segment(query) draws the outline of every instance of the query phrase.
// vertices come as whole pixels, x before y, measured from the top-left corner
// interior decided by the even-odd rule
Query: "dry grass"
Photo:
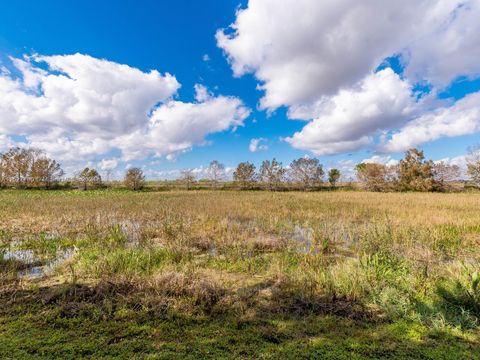
[[[405,320],[418,322],[432,329],[458,329],[477,340],[469,331],[478,331],[480,288],[475,289],[471,280],[480,265],[480,194],[388,193],[343,192],[283,193],[219,191],[186,191],[138,193],[118,191],[68,192],[2,191],[0,195],[0,241],[4,252],[28,248],[48,260],[66,248],[75,248],[74,257],[56,265],[54,273],[38,278],[19,278],[16,274],[26,265],[12,260],[5,260],[0,264],[2,295],[15,293],[59,305],[65,318],[95,310],[107,318],[144,311],[150,314],[204,316],[234,316],[241,321],[266,318],[275,314],[284,316],[331,315],[349,319],[366,319],[370,321]]]

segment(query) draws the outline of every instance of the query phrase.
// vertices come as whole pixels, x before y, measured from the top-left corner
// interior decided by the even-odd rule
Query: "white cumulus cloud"
[[[480,131],[480,91],[469,95],[448,107],[443,107],[427,112],[421,116],[409,122],[397,132],[395,132],[383,147],[386,152],[395,152],[404,151],[409,148],[417,146],[425,142],[432,141],[444,137],[451,137],[474,133]]]
[[[286,140],[296,148],[309,150],[318,155],[339,153],[370,147],[375,136],[403,127],[405,122],[435,111],[432,101],[428,107],[416,101],[415,84],[429,85],[432,89],[430,100],[459,76],[473,79],[480,76],[480,20],[480,0],[408,0],[400,2],[375,0],[356,1],[352,0],[324,1],[302,0],[249,0],[247,6],[237,11],[234,23],[229,28],[216,31],[217,45],[224,50],[235,76],[252,73],[258,81],[258,88],[264,91],[259,108],[271,111],[286,105],[289,118],[311,120],[303,129]],[[404,69],[401,78],[392,71],[376,71],[387,58],[398,58]],[[416,137],[425,139],[449,136],[444,130],[439,131],[436,122],[423,119],[421,124],[434,127],[420,130],[432,135]],[[460,126],[465,130],[449,131],[451,135],[478,131],[477,127]]]
[[[219,96],[210,98],[204,102],[188,103],[177,101],[171,101],[157,108],[152,114],[145,128],[119,137],[114,142],[117,147],[122,148],[125,158],[129,159],[142,158],[152,155],[157,156],[185,151],[197,144],[204,144],[207,134],[224,131],[230,128],[243,125],[243,121],[248,117],[250,110],[243,105],[242,101],[234,97]]]
[[[406,73],[408,77],[418,80],[425,80],[439,88],[444,88],[453,80],[460,76],[464,76],[468,78],[474,78],[480,76],[480,35],[480,0],[463,0],[461,1],[440,1],[427,12],[427,16],[432,17],[445,13],[444,8],[450,10],[453,4],[453,10],[449,11],[447,16],[440,16],[441,21],[437,27],[433,27],[427,34],[421,34],[409,44],[405,56],[408,63]]]
[[[406,51],[413,40],[420,39],[442,27],[457,7],[466,1],[419,0],[395,1],[368,0],[359,2],[352,0],[324,1],[300,0],[249,0],[247,8],[238,10],[235,21],[228,30],[219,30],[216,35],[218,44],[228,55],[235,75],[239,76],[251,71],[261,82],[261,88],[266,91],[261,103],[264,108],[274,108],[284,105],[291,105],[313,101],[326,94],[333,94],[340,88],[354,84],[378,66],[386,57]],[[448,28],[439,37],[451,36]]]
[[[191,103],[173,100],[180,85],[173,75],[160,73],[156,70],[145,72],[129,66],[80,54],[73,55],[45,56],[37,55],[20,59],[11,59],[16,72],[20,73],[20,77],[14,77],[11,72],[1,71],[0,76],[0,135],[4,138],[1,143],[6,143],[5,136],[14,134],[24,136],[30,146],[38,147],[56,158],[66,161],[85,161],[116,149],[120,151],[122,160],[138,159],[150,156],[161,156],[186,151],[195,145],[204,144],[206,135],[241,125],[250,112],[239,98],[213,95],[204,86],[196,85],[196,101]]]
[[[367,146],[372,142],[374,134],[381,130],[386,130],[394,126],[403,124],[416,109],[417,104],[412,95],[409,83],[402,79],[389,68],[368,76],[360,82],[357,86],[340,91],[334,96],[323,99],[321,104],[315,111],[317,117],[306,125],[303,129],[285,140],[295,148],[309,150],[318,155],[323,155],[351,151]],[[292,116],[297,116],[294,108]]]

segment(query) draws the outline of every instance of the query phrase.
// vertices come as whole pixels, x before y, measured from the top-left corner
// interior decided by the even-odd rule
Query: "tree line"
[[[360,187],[369,191],[448,191],[452,189],[452,183],[460,178],[461,172],[459,166],[449,164],[443,161],[437,162],[425,159],[423,151],[416,149],[410,149],[405,154],[404,158],[394,165],[388,165],[376,163],[359,163],[355,168],[357,181]],[[324,187],[326,182],[330,187],[335,188],[341,177],[340,169],[333,168],[326,172],[318,159],[303,157],[292,161],[287,167],[275,159],[263,161],[258,170],[253,163],[241,162],[233,172],[233,182],[241,189],[265,188],[272,191],[284,189],[287,182],[290,187],[306,190],[314,190]],[[44,152],[35,149],[15,147],[0,155],[0,187],[33,188],[42,188],[49,189],[58,187],[65,173],[57,161],[46,156]],[[75,174],[73,181],[77,188],[84,190],[104,187],[101,176],[96,169],[87,167]],[[475,186],[480,187],[480,147],[474,147],[467,157],[467,173]],[[145,176],[141,168],[131,168],[125,171],[123,182],[124,187],[134,190],[140,190],[146,185]],[[206,175],[215,190],[226,177],[225,166],[215,159],[207,168]],[[193,188],[197,181],[194,171],[187,169],[182,171],[178,180],[189,189]]]
[[[0,155],[0,187],[14,186],[18,188],[37,187],[43,187],[48,189],[54,187],[63,176],[64,172],[58,162],[46,156],[42,151],[34,149],[15,147]]]
[[[395,165],[389,165],[374,163],[361,163],[356,166],[357,181],[364,190],[384,192],[387,191],[447,191],[452,190],[454,182],[460,178],[461,174],[461,170],[458,165],[450,164],[444,161],[436,162],[425,159],[424,152],[414,148],[407,151],[404,158]],[[471,149],[466,159],[467,165],[467,174],[475,187],[480,187],[480,147]]]
[[[77,173],[73,179],[77,186],[83,190],[96,189],[106,187],[106,185],[102,180],[101,176],[96,169],[87,167]],[[143,172],[140,168],[133,167],[126,170],[123,180],[123,185],[127,188],[133,190],[141,190],[145,185],[145,176]]]
[[[453,189],[453,183],[461,178],[461,168],[457,165],[449,164],[445,161],[435,162],[425,159],[423,151],[413,148],[406,152],[404,158],[394,165],[389,165],[377,163],[360,163],[355,166],[357,182],[362,189],[370,191],[449,191]],[[283,167],[281,163],[274,159],[272,161],[266,160],[262,162],[261,166],[257,172],[254,164],[247,162],[243,162],[238,165],[233,173],[233,180],[243,189],[253,188],[258,183],[264,184],[268,190],[279,190],[287,182],[305,190],[311,190],[323,186],[325,182],[325,171],[317,158],[300,158],[291,162],[288,167]],[[472,148],[467,157],[467,174],[474,186],[480,187],[480,147]],[[208,170],[209,176],[214,183],[218,183],[224,170],[224,166],[217,161],[212,161]],[[326,179],[331,187],[335,187],[342,174],[334,168],[329,170]],[[183,180],[191,183],[193,178],[191,171],[185,171],[181,174]]]
[[[4,153],[0,153],[0,188],[13,187],[20,189],[31,188],[40,188],[49,189],[58,188],[62,180],[65,173],[60,164],[55,160],[50,158],[42,151],[38,149],[14,147]],[[101,176],[96,169],[87,167],[75,173],[73,181],[76,186],[84,190],[104,187]],[[145,177],[141,169],[137,168],[131,168],[126,171],[123,182],[125,186],[133,190],[139,190],[145,185]],[[69,182],[66,188],[71,187]]]

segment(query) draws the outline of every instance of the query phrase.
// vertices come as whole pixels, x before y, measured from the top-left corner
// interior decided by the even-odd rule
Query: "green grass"
[[[151,319],[148,313],[119,309],[108,319],[99,319],[100,315],[93,316],[81,315],[71,318],[62,317],[57,308],[42,308],[43,314],[30,313],[17,316],[14,321],[6,321],[4,313],[0,319],[0,357],[16,359],[38,356],[49,358],[80,358],[84,357],[111,358],[194,359],[200,358],[300,358],[355,359],[385,358],[406,359],[416,358],[427,359],[479,359],[478,346],[458,334],[438,331],[430,331],[424,326],[404,321],[377,324],[343,319],[331,316],[295,318],[282,317],[266,319],[255,319],[239,322],[236,318],[206,319],[196,319],[177,317]]]

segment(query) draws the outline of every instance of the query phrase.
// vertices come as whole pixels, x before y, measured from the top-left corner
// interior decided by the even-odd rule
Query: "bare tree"
[[[328,177],[329,182],[332,187],[335,187],[341,175],[340,171],[338,170],[339,169],[333,168],[329,170]]]
[[[269,190],[276,190],[282,182],[284,178],[286,171],[283,167],[281,162],[279,162],[274,158],[271,162],[267,160],[263,161],[259,173],[259,177],[262,182],[267,184]]]
[[[87,190],[89,186],[94,187],[98,187],[101,183],[101,177],[97,170],[92,168],[93,169],[91,169],[87,167],[81,171],[77,173],[76,178],[77,182],[81,184],[83,189],[83,190]]]
[[[363,188],[369,191],[385,191],[389,189],[389,184],[390,184],[388,176],[389,174],[389,170],[387,166],[383,164],[373,163],[359,163],[356,167],[357,178]]]
[[[475,147],[471,148],[467,157],[467,173],[470,177],[475,186],[480,187],[480,145],[476,145]]]
[[[321,185],[324,174],[323,166],[320,163],[318,159],[300,158],[293,161],[290,165],[290,176],[292,180],[298,182],[302,184],[304,189],[305,190],[311,187]]]
[[[136,168],[131,168],[127,170],[124,178],[124,185],[128,188],[135,191],[137,190],[141,190],[143,187],[145,183],[145,177],[142,170],[139,168],[134,167]]]
[[[247,162],[243,162],[237,165],[237,167],[233,174],[233,177],[236,182],[240,183],[241,187],[244,189],[248,188],[255,180],[256,175],[255,171],[256,169],[254,164]]]
[[[213,182],[214,186],[214,188],[217,188],[218,182],[224,178],[225,174],[225,166],[218,161],[217,160],[213,160],[210,164],[208,169],[208,173],[209,179]]]
[[[438,190],[445,191],[451,189],[451,183],[459,178],[460,174],[461,174],[460,167],[456,165],[451,165],[443,161],[433,164],[433,177],[436,184],[435,184]]]
[[[181,171],[180,181],[184,183],[186,186],[187,190],[190,190],[191,187],[196,180],[196,178],[192,169],[185,169]]]

